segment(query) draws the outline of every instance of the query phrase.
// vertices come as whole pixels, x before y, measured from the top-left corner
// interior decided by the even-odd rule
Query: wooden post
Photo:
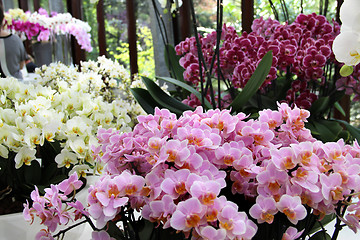
[[[29,9],[28,5],[28,1],[26,0],[18,0],[19,8],[22,8],[20,9],[24,10],[24,12],[28,11]]]
[[[41,6],[40,5],[40,0],[33,0],[34,10],[37,11],[38,11]]]
[[[26,0],[18,0],[19,8],[20,8],[25,12],[29,10],[28,3],[28,1]],[[32,48],[31,41],[27,39],[24,42],[24,47],[25,45],[26,52],[32,55]]]
[[[191,23],[190,6],[190,1],[183,1],[183,3],[179,10],[180,20],[181,39],[180,40],[182,41],[191,36]]]
[[[242,29],[243,33],[245,31],[248,33],[252,32],[251,31],[251,26],[253,22],[254,18],[254,0],[241,0],[242,21]]]
[[[86,59],[85,55],[85,51],[82,49],[81,48],[74,37],[71,38],[71,43],[72,53],[73,63],[79,65],[81,61],[85,61]],[[78,19],[82,19],[81,6],[81,0],[67,0],[67,4],[68,12],[71,13],[73,17]]]
[[[135,5],[134,0],[126,0],[126,8],[128,24],[128,41],[129,45],[130,63],[130,67],[131,75],[138,73],[137,54],[137,41],[136,26]]]
[[[106,41],[105,30],[104,11],[104,2],[103,0],[99,0],[97,6],[97,12],[98,30],[98,36],[99,52],[99,56],[103,56],[102,55],[106,56]]]

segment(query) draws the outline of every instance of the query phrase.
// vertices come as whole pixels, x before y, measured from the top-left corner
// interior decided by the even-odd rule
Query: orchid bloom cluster
[[[138,115],[144,114],[144,112],[140,105],[136,102],[129,89],[141,80],[136,80],[132,81],[128,72],[125,68],[116,61],[114,61],[103,56],[99,56],[96,62],[92,60],[80,62],[80,72],[77,67],[72,66],[68,66],[62,63],[52,63],[48,66],[43,66],[34,70],[39,76],[36,80],[39,85],[48,86],[57,91],[62,92],[69,88],[73,89],[76,91],[82,91],[91,94],[95,97],[101,96],[104,101],[115,104],[125,106],[128,111],[127,115],[131,116],[131,120],[134,124]]]
[[[304,125],[309,115],[308,111],[282,103],[278,105],[278,111],[266,110],[260,111],[258,119],[248,119],[245,114],[230,115],[230,111],[217,109],[204,112],[200,106],[193,111],[186,111],[178,118],[167,110],[155,109],[154,115],[138,116],[139,122],[132,132],[122,133],[113,129],[99,129],[97,136],[100,145],[92,147],[95,159],[104,166],[103,175],[96,184],[89,187],[88,206],[85,210],[96,222],[96,228],[103,229],[109,221],[115,220],[128,209],[139,209],[143,218],[159,224],[164,228],[172,228],[196,239],[252,239],[262,223],[271,224],[277,220],[277,214],[283,214],[288,220],[287,229],[284,233],[284,239],[294,239],[302,235],[294,227],[298,222],[314,215],[320,219],[345,207],[349,211],[340,219],[356,232],[360,227],[360,202],[356,200],[360,190],[360,179],[360,147],[356,141],[353,145],[347,145],[342,141],[324,143],[315,139]],[[246,210],[239,210],[239,206],[244,206],[240,196],[252,207]]]
[[[49,16],[45,9],[41,9],[37,12],[32,13],[28,12],[24,13],[22,9],[10,9],[5,15],[6,22],[5,26],[12,30],[16,32],[23,33],[30,39],[35,36],[37,36],[37,41],[47,41],[51,40],[52,35],[59,34],[68,34],[74,36],[81,48],[89,52],[93,51],[92,50],[91,43],[91,37],[90,32],[91,28],[88,23],[82,21],[78,19],[74,18],[68,13],[59,13],[53,12],[51,16]]]
[[[35,239],[54,239],[51,233],[55,231],[59,225],[64,225],[83,217],[83,216],[88,216],[88,213],[84,211],[84,207],[81,201],[75,200],[74,202],[74,197],[67,197],[69,196],[77,191],[83,186],[83,182],[78,179],[77,173],[73,173],[69,178],[56,185],[51,185],[50,188],[46,188],[44,196],[41,196],[37,187],[35,185],[35,190],[31,194],[31,198],[33,202],[32,207],[29,207],[28,200],[24,206],[23,214],[26,221],[33,222],[35,217],[36,216],[40,218],[42,222],[47,228],[40,231],[35,237]],[[62,202],[68,200],[68,205],[63,205]]]
[[[317,98],[316,93],[309,87],[315,85],[323,85],[330,72],[325,66],[335,62],[331,49],[332,43],[340,28],[338,23],[330,24],[324,16],[313,14],[308,15],[300,14],[292,24],[280,24],[277,20],[259,18],[254,20],[251,33],[243,33],[240,37],[233,27],[224,25],[222,29],[220,52],[220,64],[216,58],[212,74],[217,77],[217,66],[220,65],[221,71],[221,77],[229,88],[232,87],[236,89],[244,87],[254,72],[261,59],[271,49],[273,53],[273,62],[269,74],[261,88],[264,93],[270,84],[282,74],[289,73],[296,75],[296,79],[287,93],[286,100],[289,104],[295,104],[299,107],[308,109]],[[181,55],[180,64],[185,70],[184,79],[195,87],[199,87],[200,78],[199,63],[195,36],[180,43],[175,49],[178,55]],[[215,56],[216,38],[216,31],[204,36],[199,36],[200,40],[202,53],[208,69]],[[200,103],[195,96],[191,95],[185,102],[192,106],[196,106]],[[229,104],[225,102],[231,97],[227,91],[228,96],[223,96],[224,108]],[[202,73],[206,74],[203,66]]]
[[[41,161],[37,157],[37,150],[43,146],[45,142],[51,143],[60,142],[60,149],[54,160],[58,168],[63,168],[83,174],[90,168],[101,171],[102,166],[96,163],[93,158],[90,147],[92,145],[97,144],[96,134],[99,127],[106,128],[114,128],[118,129],[122,132],[128,132],[134,124],[129,115],[131,107],[128,102],[120,100],[109,103],[104,101],[101,96],[95,96],[82,90],[81,86],[67,87],[63,87],[61,92],[57,92],[49,87],[22,83],[12,78],[7,78],[1,80],[0,87],[0,106],[1,138],[0,151],[1,157],[8,158],[10,152],[15,153],[15,168],[19,168],[24,165],[31,165],[33,160]]]
[[[46,19],[42,19],[42,21],[38,20],[39,21],[31,21],[29,20],[31,16],[30,12],[26,12],[26,14],[22,9],[16,8],[18,9],[9,9],[9,11],[4,14],[5,20],[6,20],[5,25],[8,29],[15,31],[15,32],[24,34],[28,39],[30,39],[35,36],[37,36],[37,40],[40,41],[47,41],[49,40],[50,32],[47,26],[45,25],[47,24]]]

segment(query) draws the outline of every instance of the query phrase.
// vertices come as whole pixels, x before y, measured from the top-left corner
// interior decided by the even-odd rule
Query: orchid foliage
[[[39,10],[32,13],[28,11],[26,13],[21,9],[11,9],[5,13],[5,27],[17,33],[25,35],[29,40],[36,36],[37,41],[51,41],[54,35],[69,35],[74,36],[81,48],[89,52],[92,51],[90,30],[91,30],[90,26],[87,23],[73,17],[68,13],[60,13],[52,12],[50,17],[46,10],[40,8]]]
[[[130,98],[123,99],[119,96],[109,101],[105,100],[107,87],[102,85],[106,75],[91,68],[84,63],[84,69],[88,68],[87,72],[78,72],[73,69],[62,64],[53,64],[49,66],[42,76],[42,81],[32,84],[23,83],[11,78],[2,79],[0,85],[0,103],[1,141],[0,145],[1,167],[0,171],[1,189],[10,188],[15,196],[24,197],[33,190],[35,185],[42,189],[52,183],[56,183],[68,177],[71,173],[76,172],[80,175],[85,176],[85,172],[100,172],[103,166],[94,160],[90,146],[97,144],[96,134],[99,127],[117,129],[121,132],[130,132],[136,121],[135,117],[142,112],[141,108]],[[130,81],[127,74],[123,68],[118,68],[116,86],[122,86],[121,80]],[[55,83],[48,86],[42,86],[51,81]],[[96,90],[103,91],[104,95],[98,94]],[[45,78],[51,75],[53,76],[51,80]],[[95,89],[89,91],[90,86]],[[118,93],[123,93],[119,88]],[[99,65],[95,64],[100,69]]]
[[[97,136],[101,145],[92,147],[96,161],[104,166],[102,177],[90,187],[87,204],[79,202],[75,199],[69,200],[68,194],[80,187],[76,175],[47,190],[44,197],[37,190],[32,193],[33,207],[25,203],[24,216],[30,221],[39,216],[46,228],[38,234],[52,239],[59,225],[68,224],[79,217],[90,223],[94,230],[93,239],[102,239],[97,236],[120,239],[141,239],[143,228],[133,216],[134,211],[140,211],[141,217],[155,224],[153,230],[164,228],[174,237],[197,239],[302,239],[316,231],[316,226],[326,215],[335,214],[338,220],[334,235],[338,233],[342,221],[356,232],[360,228],[359,219],[360,204],[358,200],[360,173],[359,161],[360,147],[356,141],[352,146],[341,141],[324,143],[313,138],[309,130],[304,127],[310,113],[306,110],[284,104],[278,104],[278,111],[268,109],[260,111],[258,119],[250,119],[244,114],[231,115],[229,110],[210,110],[205,113],[201,107],[197,107],[195,111],[186,111],[179,117],[165,109],[156,109],[153,115],[139,116],[139,122],[132,132],[122,133],[113,129],[99,129]],[[122,222],[124,228],[113,227],[118,221]],[[321,230],[323,237],[329,234]]]

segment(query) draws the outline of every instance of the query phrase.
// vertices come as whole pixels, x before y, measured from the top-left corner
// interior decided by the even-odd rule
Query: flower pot
[[[48,65],[52,62],[52,46],[51,42],[37,42],[32,45],[35,59],[35,62],[37,66]]]

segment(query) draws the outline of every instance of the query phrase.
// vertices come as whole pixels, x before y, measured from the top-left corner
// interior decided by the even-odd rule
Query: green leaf
[[[199,92],[195,89],[189,85],[183,82],[173,78],[165,77],[157,77],[158,79],[171,83],[180,87],[195,95],[199,100],[201,103],[202,99],[202,96],[200,92]],[[205,106],[207,109],[211,109],[212,107],[210,103],[207,99],[203,99],[205,100]]]
[[[270,52],[266,53],[260,62],[258,66],[249,80],[245,86],[235,99],[233,101],[230,105],[231,109],[232,107],[232,112],[238,112],[245,104],[257,91],[261,85],[262,85],[266,78],[269,73],[272,63],[273,56],[272,55],[272,51],[268,51]]]
[[[334,106],[345,118],[346,114],[344,110],[340,104],[338,103],[340,102],[336,102],[335,101]]]
[[[312,122],[316,129],[319,134],[320,139],[325,142],[328,142],[337,140],[338,136],[342,130],[342,128],[339,123],[335,122],[337,121],[327,120],[314,120]]]
[[[347,122],[342,120],[335,119],[335,121],[342,123],[345,126],[352,136],[354,138],[359,142],[360,142],[360,129],[357,128],[353,126]]]
[[[319,224],[319,220],[318,222],[317,220],[313,227],[309,232],[309,234],[315,233],[316,232],[322,228],[323,225],[323,227],[325,226],[335,219],[336,218],[336,214],[328,214],[330,215],[326,215],[320,222]]]
[[[104,227],[108,229],[105,229],[108,234],[112,237],[116,239],[123,240],[127,240],[127,239],[124,235],[123,233],[118,226],[116,226],[115,222],[111,221],[109,221],[106,227]]]
[[[185,81],[184,80],[183,76],[184,68],[180,66],[179,62],[181,57],[177,55],[175,50],[173,46],[168,44],[165,47],[165,60],[167,67],[170,72],[172,77],[181,81]]]
[[[327,233],[324,231],[320,231],[318,232],[309,238],[309,240],[331,240],[331,236]]]
[[[144,89],[140,88],[131,88],[130,90],[134,97],[147,114],[154,114],[154,111],[155,107],[163,108],[162,107],[162,106],[156,102],[148,91]]]
[[[26,183],[32,184],[36,185],[40,183],[42,174],[41,173],[41,168],[39,162],[35,161],[32,161],[30,166],[24,166],[24,175]]]
[[[42,171],[42,184],[46,185],[46,184],[50,183],[50,180],[57,174],[58,170],[57,163],[53,162],[50,163],[46,165],[48,166],[44,167],[44,171]]]
[[[310,122],[305,122],[305,127],[311,131],[312,135],[318,135],[320,134],[314,125],[315,124],[313,124]]]
[[[325,111],[329,108],[329,103],[330,101],[329,96],[324,96],[326,97],[321,97],[314,102],[309,110],[311,114],[312,115],[313,115],[324,112]]]
[[[181,102],[165,93],[155,82],[148,78],[143,76],[142,79],[147,89],[154,100],[162,106],[166,108],[170,111],[179,115],[181,115],[183,111],[190,110],[194,110],[193,108]]]

